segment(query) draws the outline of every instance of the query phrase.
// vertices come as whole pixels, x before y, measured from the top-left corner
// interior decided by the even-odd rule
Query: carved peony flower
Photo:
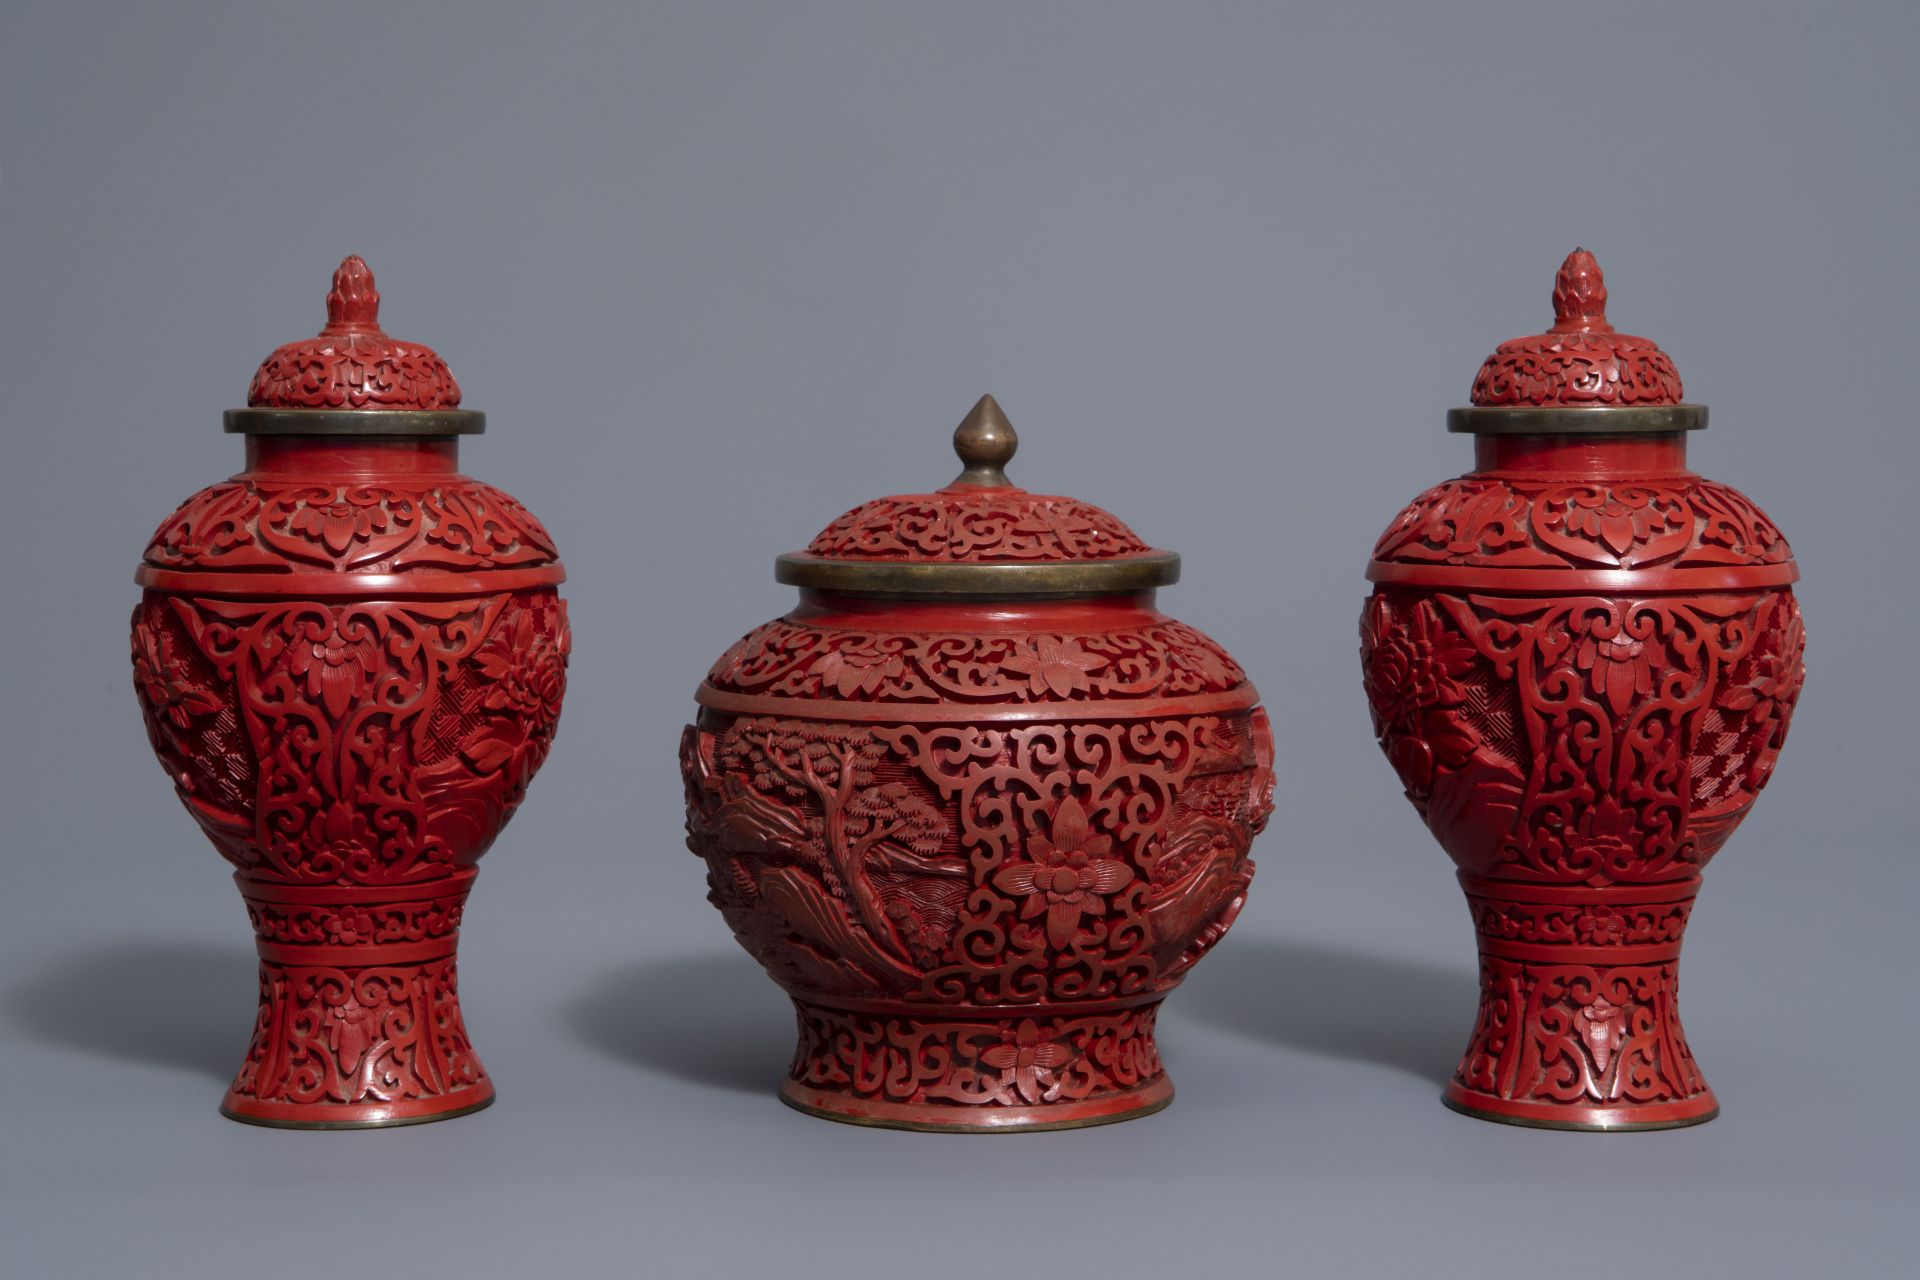
[[[1398,626],[1387,614],[1384,602],[1370,608],[1364,622],[1363,639],[1366,651],[1364,682],[1373,712],[1383,726],[1409,727],[1417,723],[1419,713],[1431,708],[1460,705],[1467,696],[1458,679],[1471,669],[1477,652],[1467,639],[1445,624],[1430,602],[1420,601]]]
[[[1654,673],[1664,666],[1664,654],[1657,643],[1628,634],[1624,625],[1616,632],[1610,632],[1610,623],[1603,617],[1593,620],[1581,637],[1575,649],[1575,661],[1578,668],[1587,673],[1594,696],[1604,699],[1616,715],[1624,715],[1634,698],[1653,693]]]
[[[1053,637],[1041,636],[1033,639],[1031,643],[1000,663],[1001,668],[1029,677],[1032,696],[1040,697],[1051,691],[1057,697],[1065,698],[1089,688],[1089,674],[1108,664],[1105,657],[1080,651],[1077,647]]]
[[[497,711],[516,711],[548,722],[558,718],[565,692],[570,636],[564,617],[551,635],[539,625],[536,609],[521,609],[502,645],[489,646],[473,659],[493,684],[484,701],[485,708]]]
[[[167,638],[143,620],[135,626],[132,637],[132,657],[136,684],[154,715],[168,719],[176,728],[187,729],[193,717],[219,711],[220,703],[211,690],[191,680]]]
[[[356,539],[364,539],[389,529],[390,517],[377,498],[351,500],[343,493],[329,503],[304,505],[290,517],[288,526],[293,532],[322,543],[335,557],[343,554]]]
[[[1015,1028],[1002,1033],[1002,1043],[988,1048],[980,1056],[982,1064],[1000,1071],[1003,1084],[1013,1087],[1028,1103],[1041,1103],[1054,1085],[1054,1071],[1072,1061],[1073,1054],[1059,1042],[1043,1039],[1035,1020],[1025,1019]]]
[[[1424,798],[1430,793],[1438,768],[1458,769],[1464,767],[1481,743],[1475,728],[1450,708],[1434,708],[1421,716],[1417,727],[1389,736],[1387,754],[1409,793],[1416,798]]]
[[[1755,726],[1775,725],[1766,740],[1776,746],[1784,734],[1785,723],[1791,713],[1804,681],[1804,626],[1797,609],[1791,611],[1776,647],[1756,655],[1751,678],[1745,684],[1729,687],[1720,704],[1730,710],[1748,712]]]
[[[304,678],[308,697],[319,699],[333,719],[341,718],[352,703],[366,696],[376,667],[376,659],[371,645],[342,635],[337,620],[321,638],[300,641],[290,647],[289,668],[294,676]]]
[[[1112,837],[1092,832],[1087,814],[1076,798],[1067,797],[1053,815],[1051,837],[1033,833],[1025,843],[1032,861],[1005,865],[994,874],[993,883],[1004,892],[1024,899],[1020,917],[1027,920],[1045,913],[1048,941],[1057,950],[1068,946],[1084,917],[1104,915],[1108,904],[1105,896],[1125,886],[1133,879],[1133,869],[1124,862],[1111,858]]]

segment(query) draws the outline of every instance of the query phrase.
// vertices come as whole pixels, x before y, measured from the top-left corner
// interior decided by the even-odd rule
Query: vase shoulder
[[[1368,575],[1376,581],[1500,589],[1574,587],[1631,589],[1773,587],[1793,582],[1798,575],[1787,538],[1757,504],[1734,488],[1684,470],[1612,476],[1571,472],[1480,470],[1449,480],[1422,492],[1396,516],[1373,548]],[[1555,582],[1568,574],[1608,575],[1583,582]]]
[[[544,525],[520,502],[502,490],[460,474],[349,474],[320,471],[297,474],[245,472],[193,494],[160,524],[143,555],[143,570],[199,574],[478,575],[512,573],[528,580],[514,585],[547,585],[564,580],[558,550]]]

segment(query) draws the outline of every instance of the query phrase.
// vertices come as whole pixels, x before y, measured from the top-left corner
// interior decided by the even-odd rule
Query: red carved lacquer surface
[[[1246,682],[1244,673],[1216,643],[1186,625],[1168,620],[1143,626],[1078,633],[936,634],[838,626],[826,628],[784,618],[757,629],[728,650],[708,675],[708,684],[717,689],[800,698],[834,698],[865,702],[1042,702],[1150,698],[1230,691]]]
[[[371,272],[362,258],[348,257],[336,271],[327,301],[328,323],[316,337],[293,342],[276,349],[257,369],[248,393],[249,407],[281,409],[368,409],[437,410],[458,408],[462,393],[446,362],[431,347],[390,338],[378,324],[379,295]]]
[[[1483,1009],[1449,1099],[1471,1111],[1530,1122],[1593,1127],[1691,1122],[1715,1110],[1677,1020],[1679,944],[1701,871],[1748,812],[1773,771],[1803,682],[1804,629],[1790,583],[1792,556],[1775,526],[1741,494],[1681,472],[1647,477],[1475,474],[1423,494],[1381,538],[1370,574],[1379,583],[1362,616],[1360,653],[1375,732],[1416,808],[1459,867],[1473,908],[1482,953]],[[1605,445],[1599,459],[1638,472],[1677,444]],[[1426,580],[1429,566],[1446,566],[1454,578]]]
[[[393,479],[381,483],[309,482],[243,477],[197,492],[160,526],[145,553],[145,562],[160,568],[211,571],[324,571],[390,573],[421,569],[469,570],[549,565],[558,560],[550,535],[526,508],[504,492],[460,475],[425,479]]]
[[[1072,605],[1026,605],[1018,622],[987,632],[927,607],[877,627],[860,619],[796,616],[757,631],[720,662],[700,697],[706,708],[683,742],[690,847],[708,862],[710,894],[740,941],[797,1000],[802,1036],[786,1096],[841,1117],[946,1127],[1087,1122],[1156,1104],[1168,1095],[1152,1039],[1152,1010],[1182,974],[1227,931],[1254,872],[1248,849],[1271,809],[1271,736],[1239,669],[1206,637],[1142,608],[1096,626]]]
[[[1016,488],[992,487],[889,497],[871,501],[844,514],[814,538],[807,551],[816,556],[833,559],[942,562],[1036,562],[1107,559],[1148,554],[1151,549],[1124,524],[1103,509],[1073,499],[1034,494]]]
[[[516,809],[551,747],[564,696],[570,640],[554,548],[542,526],[509,496],[421,459],[451,460],[453,445],[294,442],[258,445],[271,464],[194,495],[155,533],[139,578],[149,587],[132,620],[132,672],[153,747],[188,810],[235,869],[261,951],[261,1005],[252,1045],[225,1103],[229,1114],[266,1123],[329,1125],[393,1123],[456,1113],[486,1103],[492,1089],[467,1039],[456,992],[454,958],[462,909],[477,863]],[[342,451],[358,459],[348,480],[336,473]]]
[[[1520,569],[1698,567],[1787,564],[1792,558],[1786,539],[1758,507],[1736,490],[1683,472],[1620,480],[1472,473],[1427,490],[1407,506],[1378,541],[1372,560],[1407,564],[1482,566]]]
[[[1684,399],[1681,380],[1669,356],[1650,340],[1616,332],[1606,317],[1607,290],[1594,256],[1578,249],[1562,265],[1554,289],[1555,324],[1548,332],[1504,342],[1482,365],[1472,386],[1471,403],[1480,406],[1534,407],[1556,405],[1618,406],[1679,404]]]

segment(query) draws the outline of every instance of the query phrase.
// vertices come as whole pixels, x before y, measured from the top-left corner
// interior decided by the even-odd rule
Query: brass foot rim
[[[1710,1122],[1721,1113],[1718,1104],[1697,1115],[1655,1120],[1597,1123],[1528,1116],[1514,1116],[1477,1108],[1444,1094],[1441,1100],[1448,1109],[1473,1119],[1523,1128],[1560,1131],[1608,1133],[1661,1131],[1691,1127]]]
[[[496,1096],[490,1092],[486,1097],[474,1103],[453,1109],[426,1114],[367,1120],[296,1120],[251,1116],[231,1110],[223,1103],[219,1109],[221,1115],[230,1120],[257,1127],[290,1130],[338,1131],[399,1128],[428,1124],[474,1114],[491,1106]]]
[[[1051,1132],[1101,1127],[1147,1117],[1165,1110],[1173,1102],[1174,1094],[1170,1081],[1164,1083],[1164,1092],[1160,1093],[1157,1086],[1148,1086],[1146,1100],[1137,1106],[1114,1112],[1085,1117],[1008,1123],[974,1124],[959,1122],[938,1122],[868,1115],[852,1115],[808,1103],[792,1097],[783,1089],[778,1096],[785,1105],[803,1114],[855,1127],[927,1133],[976,1134],[997,1134]]]

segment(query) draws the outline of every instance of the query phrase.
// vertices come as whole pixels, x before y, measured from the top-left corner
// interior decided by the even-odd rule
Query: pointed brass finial
[[[381,333],[378,317],[380,297],[375,287],[373,275],[365,260],[355,254],[343,260],[333,276],[332,288],[326,298],[328,319],[325,333],[354,332]]]
[[[1594,256],[1578,246],[1565,260],[1557,274],[1553,295],[1555,322],[1551,332],[1595,331],[1612,333],[1613,327],[1606,318],[1607,291],[1602,273]]]
[[[954,432],[953,441],[955,451],[965,468],[949,487],[1013,487],[1003,468],[1014,457],[1018,442],[1017,435],[992,394],[983,395]]]

